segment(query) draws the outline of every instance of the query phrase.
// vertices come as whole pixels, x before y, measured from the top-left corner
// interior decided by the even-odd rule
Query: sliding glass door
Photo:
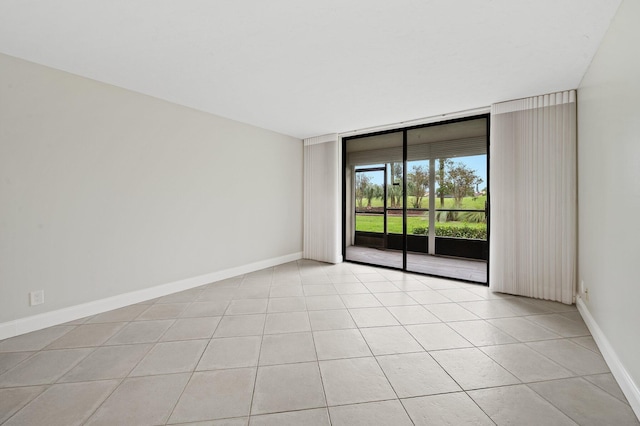
[[[400,269],[404,268],[403,248],[404,244],[403,207],[403,132],[392,132],[351,140],[348,144],[346,158],[348,166],[345,171],[345,204],[347,211],[345,223],[345,241],[348,248],[344,254],[346,260],[378,265]]]
[[[346,260],[402,269],[408,271],[486,283],[488,255],[488,178],[487,168],[488,116],[474,118],[344,139],[345,205],[345,220],[344,256]]]

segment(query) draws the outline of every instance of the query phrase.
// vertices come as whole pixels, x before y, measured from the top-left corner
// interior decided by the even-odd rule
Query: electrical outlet
[[[30,305],[32,306],[39,305],[44,303],[44,290],[39,290],[37,291],[33,291],[29,293],[30,299]]]

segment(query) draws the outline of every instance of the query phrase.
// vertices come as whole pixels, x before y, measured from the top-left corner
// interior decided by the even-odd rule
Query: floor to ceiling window
[[[356,136],[343,139],[344,183],[344,240],[343,255],[346,260],[400,269],[415,272],[483,283],[487,283],[488,241],[488,115],[434,124]]]

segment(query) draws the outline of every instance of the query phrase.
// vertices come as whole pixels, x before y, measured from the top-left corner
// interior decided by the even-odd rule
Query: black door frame
[[[487,164],[487,197],[486,201],[487,205],[485,210],[487,219],[487,245],[489,245],[491,236],[490,229],[490,187],[490,113],[476,115],[411,126],[405,127],[401,127],[347,137],[342,138],[342,256],[344,261],[375,266],[390,269],[397,270],[431,276],[442,277],[431,274],[427,274],[411,271],[407,271],[407,239],[407,175],[406,171],[407,161],[407,132],[414,129],[443,125],[485,118],[486,122]],[[400,131],[403,133],[403,233],[402,237],[403,241],[403,264],[402,269],[398,268],[380,265],[376,265],[358,261],[346,260],[346,230],[347,212],[346,189],[347,179],[346,175],[347,157],[346,143],[351,140],[391,133],[396,133]],[[489,285],[489,277],[490,251],[488,249],[487,260],[487,283],[470,282],[477,284]],[[461,279],[446,277],[447,279],[451,279],[459,281],[467,281]],[[385,197],[386,195],[386,181],[385,183]],[[385,219],[385,231],[387,225]]]

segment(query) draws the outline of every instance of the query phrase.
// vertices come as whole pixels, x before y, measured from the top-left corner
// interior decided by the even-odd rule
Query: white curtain
[[[304,139],[304,209],[303,258],[332,263],[338,263],[342,261],[341,244],[341,174],[341,156],[339,139],[337,134]]]
[[[491,202],[490,227],[490,260],[489,275],[490,287],[495,291],[557,301],[570,304],[574,301],[576,282],[577,221],[576,94],[574,90],[496,104],[491,108],[490,177]]]

